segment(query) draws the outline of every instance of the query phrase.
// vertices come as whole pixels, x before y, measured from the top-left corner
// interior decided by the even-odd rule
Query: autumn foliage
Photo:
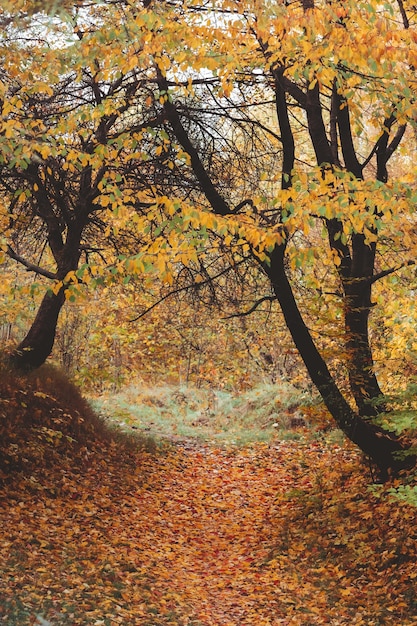
[[[0,580],[0,620],[9,625],[269,626],[318,624],[411,626],[417,623],[415,530],[417,494],[414,476],[404,473],[416,463],[416,367],[415,246],[417,197],[415,159],[417,119],[415,99],[417,53],[416,8],[409,0],[296,1],[250,0],[131,1],[119,0],[4,0],[0,12],[0,332],[8,344],[7,367],[0,370]],[[136,414],[158,404],[144,384],[198,383],[215,397],[221,388],[237,394],[260,382],[274,383],[274,409],[289,413],[281,397],[284,382],[299,390],[307,375],[321,397],[321,406],[306,403],[300,419],[276,419],[284,427],[265,443],[221,446],[174,435],[163,442],[115,431],[113,414],[101,421],[65,378],[43,365],[53,353],[83,387],[113,393],[129,381]],[[339,428],[338,436],[329,429],[328,414]],[[207,411],[205,427],[214,426]]]

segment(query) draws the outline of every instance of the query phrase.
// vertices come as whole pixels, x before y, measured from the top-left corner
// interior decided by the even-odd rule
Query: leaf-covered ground
[[[324,442],[280,441],[237,447],[220,447],[188,441],[151,451],[122,448],[113,442],[92,443],[74,450],[63,449],[61,459],[55,458],[54,451],[71,439],[51,434],[57,424],[50,423],[49,436],[35,424],[40,449],[51,451],[38,463],[30,459],[14,472],[2,471],[0,535],[0,622],[9,625],[44,624],[63,625],[218,626],[315,625],[417,625],[416,510],[403,504],[375,497],[367,489],[369,475],[353,450]],[[35,411],[16,393],[2,407],[15,403],[18,417]],[[33,401],[46,400],[51,416],[59,416],[50,396],[41,399],[38,391]]]

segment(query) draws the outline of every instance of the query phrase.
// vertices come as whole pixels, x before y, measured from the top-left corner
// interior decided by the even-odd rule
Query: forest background
[[[414,54],[416,39],[413,10],[400,1],[381,6],[298,3],[286,8],[274,4],[165,6],[50,4],[48,14],[23,2],[20,14],[3,13],[2,128],[2,213],[4,276],[4,332],[7,337],[16,320],[9,320],[10,303],[20,294],[22,306],[12,306],[18,320],[20,308],[28,312],[37,292],[44,293],[31,326],[9,358],[18,370],[36,369],[50,356],[64,302],[75,304],[60,332],[61,356],[67,367],[93,378],[97,363],[110,362],[114,381],[135,369],[149,372],[152,352],[166,355],[165,376],[190,377],[218,377],[212,356],[228,348],[238,366],[228,367],[243,386],[254,366],[292,378],[293,351],[283,328],[287,329],[310,378],[338,427],[374,462],[383,478],[412,464],[413,392],[408,386],[414,372],[414,220],[416,195],[413,162],[415,149]],[[158,332],[148,332],[141,319],[148,308],[155,315],[160,298]],[[200,317],[211,318],[216,308],[227,319],[220,332]],[[165,345],[172,333],[182,335],[180,366],[174,347]],[[88,317],[86,302],[96,309],[111,298],[111,311]],[[15,278],[16,262],[30,273],[28,282]],[[207,337],[194,333],[196,316]],[[223,344],[213,349],[213,331]],[[248,321],[256,311],[258,321]]]

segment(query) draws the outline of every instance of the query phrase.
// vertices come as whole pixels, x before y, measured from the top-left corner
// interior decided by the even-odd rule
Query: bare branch
[[[273,301],[277,299],[277,296],[273,295],[269,296],[265,296],[256,301],[253,306],[249,309],[247,311],[230,315],[222,319],[231,319],[231,318],[247,316],[254,312],[263,302],[268,301],[272,302]]]
[[[229,266],[214,276],[208,278],[200,282],[187,285],[172,290],[163,296],[156,302],[154,304],[147,308],[135,318],[129,320],[130,323],[136,322],[147,314],[167,299],[172,296],[186,291],[195,288],[201,289],[200,288],[209,284],[212,284],[214,280],[226,274],[237,266],[244,262],[245,259],[237,263],[233,266]]]
[[[8,245],[7,247],[6,254],[12,259],[23,265],[27,270],[35,273],[45,277],[49,279],[55,280],[57,277],[56,273],[51,272],[26,260],[22,256],[18,254]]]

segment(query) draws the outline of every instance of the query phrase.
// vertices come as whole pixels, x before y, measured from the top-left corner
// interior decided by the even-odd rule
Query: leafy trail
[[[156,453],[128,453],[121,458],[115,445],[103,455],[95,451],[81,468],[58,467],[4,489],[1,519],[2,589],[0,614],[5,624],[34,624],[36,613],[56,624],[111,624],[220,626],[292,624],[417,624],[415,545],[415,511],[397,503],[381,502],[367,494],[355,454],[341,448],[295,442],[276,443],[272,445],[258,444],[240,449],[185,445]]]
[[[9,381],[5,375],[0,380],[0,624],[22,626],[47,623],[53,626],[103,625],[182,626],[367,625],[413,625],[417,623],[416,508],[375,496],[367,490],[368,475],[354,450],[323,440],[278,440],[242,446],[218,446],[189,439],[173,445],[150,448],[146,441],[136,437],[130,446],[106,437],[98,422],[72,388],[45,372],[46,380]]]

